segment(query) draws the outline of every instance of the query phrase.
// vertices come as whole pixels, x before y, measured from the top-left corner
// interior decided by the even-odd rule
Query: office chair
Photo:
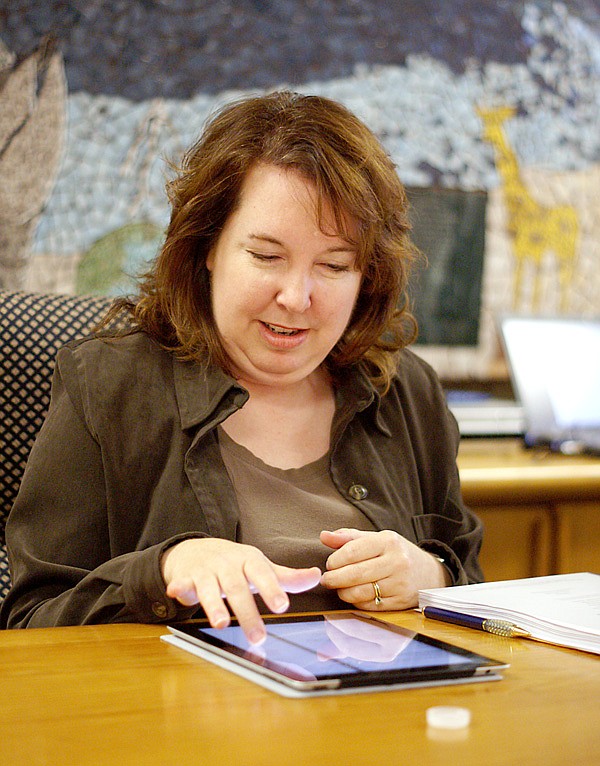
[[[18,491],[29,453],[47,412],[56,353],[61,346],[73,339],[87,335],[103,316],[112,302],[112,298],[38,294],[0,290],[0,371],[1,375],[0,404],[0,602],[10,587],[10,578],[5,541],[5,523]]]

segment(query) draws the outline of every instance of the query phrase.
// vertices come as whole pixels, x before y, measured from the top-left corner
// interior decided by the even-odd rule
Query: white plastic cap
[[[428,727],[450,730],[462,729],[469,726],[471,719],[471,712],[468,708],[449,706],[429,707],[426,712],[426,716]]]

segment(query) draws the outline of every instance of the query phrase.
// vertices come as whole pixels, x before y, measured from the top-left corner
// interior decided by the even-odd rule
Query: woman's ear
[[[214,247],[211,247],[211,248],[208,253],[205,264],[208,271],[212,272],[214,265]]]

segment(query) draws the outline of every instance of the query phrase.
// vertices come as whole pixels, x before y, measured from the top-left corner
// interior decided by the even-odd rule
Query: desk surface
[[[552,453],[542,448],[526,449],[520,439],[462,439],[458,459],[463,496],[467,504],[475,503],[481,505],[519,501],[552,502],[557,501],[588,500],[600,502],[600,457],[581,455],[568,456]]]
[[[518,639],[506,639],[426,620],[412,611],[387,615],[386,619],[511,663],[501,682],[298,700],[284,698],[158,640],[165,628],[141,625],[117,625],[9,631],[0,634],[1,721],[0,758],[1,764],[77,764],[162,765],[235,764],[314,765],[321,764],[467,764],[576,764],[582,766],[600,763],[600,657]],[[456,739],[437,739],[427,729],[425,718],[427,707],[444,704],[466,706],[472,711],[472,726]]]

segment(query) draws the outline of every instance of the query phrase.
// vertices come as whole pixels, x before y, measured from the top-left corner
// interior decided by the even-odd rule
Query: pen
[[[506,637],[531,637],[529,632],[508,621],[496,619],[489,619],[428,606],[423,608],[422,613],[427,617],[441,621],[479,630]]]

